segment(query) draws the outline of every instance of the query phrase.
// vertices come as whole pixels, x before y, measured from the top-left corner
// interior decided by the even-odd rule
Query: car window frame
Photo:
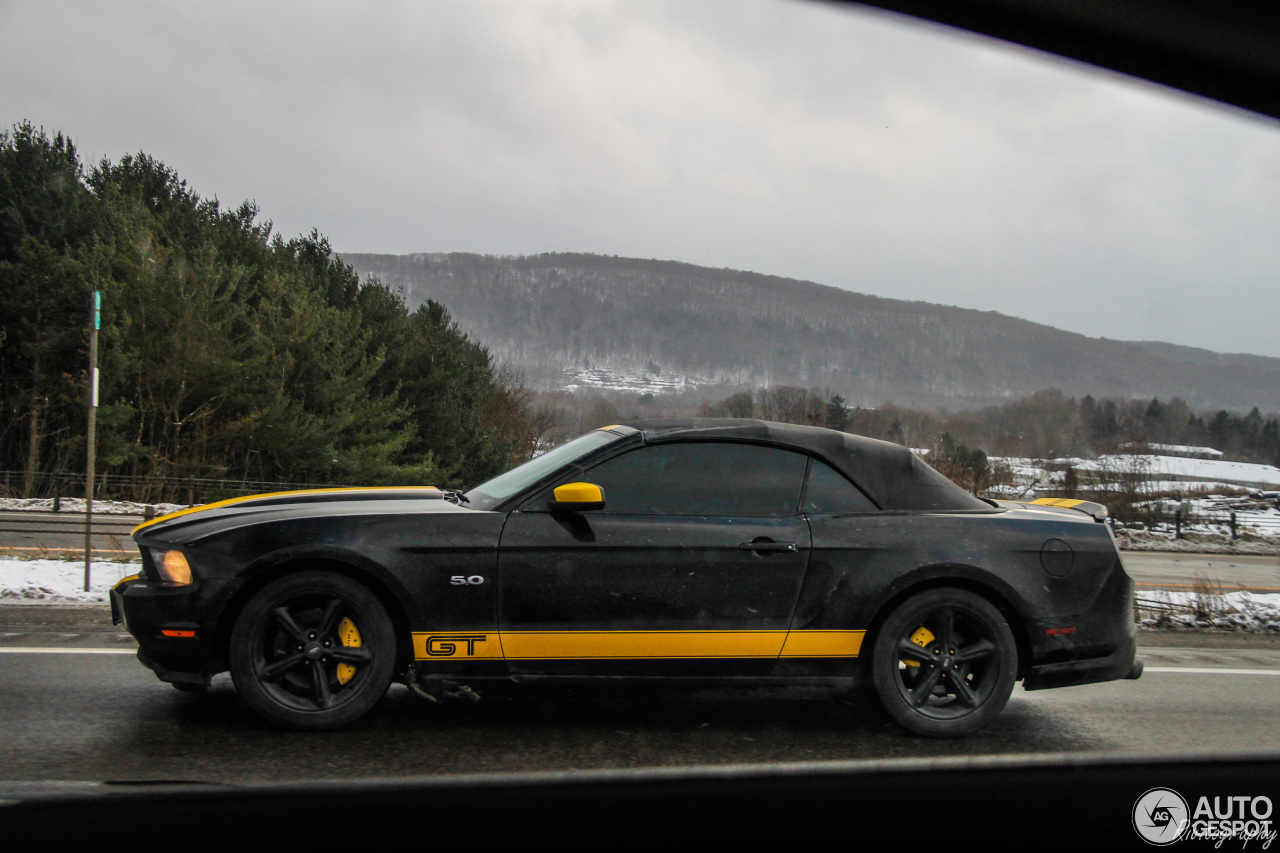
[[[855,481],[842,472],[837,465],[832,465],[831,461],[816,453],[808,453],[810,460],[806,469],[804,482],[800,497],[799,505],[801,513],[807,517],[812,516],[877,515],[884,513],[885,509],[876,501]],[[875,511],[814,512],[810,512],[804,509],[809,489],[814,460],[821,462],[849,484],[873,507]]]
[[[617,455],[636,445],[644,446],[642,432],[634,431],[588,453],[564,467],[551,472],[523,490],[512,495],[491,507],[486,511],[504,513],[515,511],[531,511],[530,505],[542,497],[549,496],[562,477],[570,476],[602,462],[607,458]]]
[[[813,454],[806,450],[782,443],[756,440],[747,440],[721,437],[701,438],[680,436],[656,441],[642,441],[639,446],[619,447],[617,441],[603,449],[617,451],[594,458],[570,472],[564,472],[545,483],[531,488],[528,501],[515,508],[514,511],[527,512],[552,512],[545,504],[550,499],[555,487],[574,480],[558,481],[561,476],[585,474],[589,470],[627,452],[633,452],[648,446],[658,446],[674,444],[735,444],[765,447],[799,454],[806,458],[805,467],[798,499],[792,514],[783,516],[758,516],[776,518],[793,518],[806,515],[801,509],[807,485]],[[690,515],[681,517],[695,518],[700,516]],[[728,517],[757,517],[753,516],[723,516]],[[541,489],[540,495],[532,493]],[[606,493],[605,498],[607,508],[608,497]],[[586,514],[597,514],[594,510]],[[701,517],[722,517],[709,515]],[[589,478],[581,482],[591,482]]]

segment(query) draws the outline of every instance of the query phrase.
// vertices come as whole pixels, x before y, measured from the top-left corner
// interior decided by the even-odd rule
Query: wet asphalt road
[[[507,695],[487,691],[479,704],[430,705],[397,684],[369,719],[347,731],[319,734],[285,733],[260,723],[239,700],[228,677],[219,675],[209,696],[189,696],[159,682],[132,657],[133,641],[111,630],[66,619],[61,624],[0,627],[0,780],[188,780],[242,782],[514,771],[646,767],[865,758],[1046,753],[1125,752],[1165,755],[1192,752],[1276,752],[1280,747],[1274,709],[1280,705],[1280,640],[1226,635],[1150,637],[1142,651],[1149,670],[1140,680],[1030,693],[1018,688],[1001,718],[981,734],[956,742],[912,738],[886,721],[866,698],[816,698],[797,691],[719,692],[637,698]],[[24,646],[57,649],[51,653],[16,652]]]
[[[1140,587],[1166,586],[1174,588],[1192,585],[1200,578],[1227,591],[1240,587],[1257,591],[1280,592],[1280,555],[1242,555],[1123,551],[1122,560],[1127,572]]]
[[[1280,638],[1219,634],[1143,636],[1147,674],[1140,680],[1030,693],[1017,688],[1004,714],[986,731],[957,742],[913,738],[886,721],[867,697],[819,698],[796,691],[716,692],[637,698],[500,694],[487,689],[480,704],[430,705],[396,684],[375,714],[350,730],[316,735],[277,731],[261,723],[241,704],[227,675],[218,676],[210,696],[191,696],[161,683],[132,657],[133,639],[111,628],[104,608],[0,607],[0,780],[188,780],[218,782],[309,780],[511,771],[654,767],[894,757],[1132,752],[1154,755],[1280,751],[1275,709],[1280,706]],[[1262,588],[1280,588],[1280,562],[1277,558],[1125,553],[1126,568],[1141,586],[1190,582],[1196,572],[1210,573],[1222,582]],[[23,646],[62,649],[64,653],[17,653],[5,650]],[[124,653],[67,653],[76,648]]]

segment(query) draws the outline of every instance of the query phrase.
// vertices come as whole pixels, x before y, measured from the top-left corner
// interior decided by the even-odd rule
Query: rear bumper
[[[1080,612],[1063,614],[1030,622],[1034,656],[1024,678],[1024,686],[1028,691],[1139,677],[1142,664],[1136,659],[1137,635],[1133,616],[1134,586],[1117,555],[1114,565],[1088,608]]]
[[[1136,637],[1130,637],[1123,646],[1108,656],[1032,667],[1024,681],[1024,689],[1033,690],[1080,685],[1122,679],[1138,679],[1142,673],[1143,663],[1136,655]]]

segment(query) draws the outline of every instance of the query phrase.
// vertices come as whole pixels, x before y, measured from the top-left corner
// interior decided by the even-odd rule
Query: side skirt
[[[860,671],[854,676],[721,676],[717,677],[567,675],[496,675],[423,673],[420,667],[417,674],[419,684],[429,691],[435,686],[461,683],[495,687],[502,685],[536,688],[583,688],[609,691],[700,690],[704,689],[805,688],[834,692],[848,692],[862,688],[865,680]]]

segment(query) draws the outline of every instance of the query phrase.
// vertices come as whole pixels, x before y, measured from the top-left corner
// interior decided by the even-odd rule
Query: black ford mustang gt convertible
[[[254,496],[188,509],[145,523],[134,531],[145,569],[111,591],[113,614],[140,641],[139,660],[176,687],[200,691],[214,673],[227,670],[248,706],[273,723],[300,729],[327,729],[352,722],[372,709],[396,678],[426,691],[445,682],[479,685],[486,681],[578,683],[801,685],[847,690],[869,685],[892,718],[917,735],[952,736],[973,732],[1000,714],[1018,678],[1031,690],[1139,676],[1132,611],[1133,585],[1123,568],[1103,507],[1074,500],[1037,505],[988,502],[966,494],[901,446],[818,428],[746,420],[690,419],[609,426],[582,436],[463,494],[427,488],[331,489]]]

